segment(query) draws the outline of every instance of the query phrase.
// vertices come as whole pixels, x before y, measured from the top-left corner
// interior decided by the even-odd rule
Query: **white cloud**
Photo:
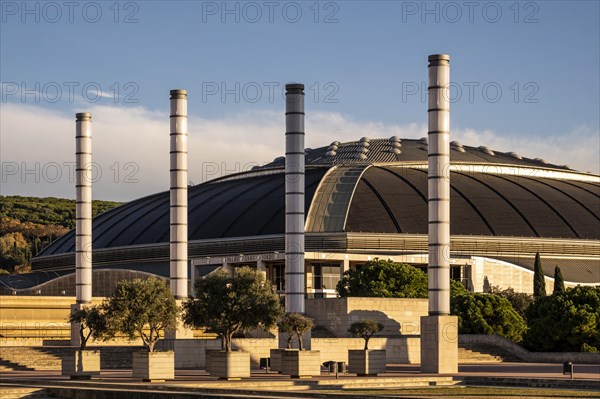
[[[92,106],[85,109],[93,113],[93,160],[100,166],[102,173],[94,187],[94,198],[103,199],[128,200],[169,188],[169,122],[167,112],[150,111],[141,107],[125,108],[106,106]],[[2,195],[19,195],[74,197],[74,188],[69,176],[74,160],[75,115],[68,115],[33,105],[5,103],[2,107],[0,125],[1,133]],[[207,119],[191,114],[189,122],[189,179],[195,183],[232,172],[246,170],[255,165],[268,162],[284,153],[284,115],[273,110],[238,114],[219,119]],[[534,137],[507,137],[493,131],[453,130],[453,139],[472,146],[484,145],[500,151],[515,151],[525,156],[544,158],[553,163],[567,164],[576,169],[598,173],[600,137],[598,132],[586,127],[582,127],[562,136]],[[324,146],[335,140],[342,141],[358,140],[361,136],[418,138],[426,135],[426,126],[417,124],[393,125],[369,121],[357,121],[337,113],[316,112],[306,116],[307,148]]]

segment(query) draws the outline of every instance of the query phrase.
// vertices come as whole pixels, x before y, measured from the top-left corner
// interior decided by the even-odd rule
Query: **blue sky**
[[[255,2],[189,1],[85,2],[15,2],[2,0],[0,35],[2,194],[74,196],[66,177],[51,176],[47,164],[73,161],[73,113],[83,111],[94,112],[95,157],[104,171],[95,198],[127,200],[168,187],[166,144],[168,137],[168,90],[185,87],[190,93],[190,157],[194,157],[190,179],[196,183],[211,177],[205,170],[217,167],[222,174],[244,167],[235,164],[263,163],[283,153],[282,90],[284,83],[297,80],[307,85],[307,144],[313,146],[325,145],[334,140],[353,140],[366,134],[385,137],[391,132],[407,137],[421,137],[426,129],[426,104],[422,91],[427,79],[427,55],[440,52],[451,54],[453,90],[452,127],[456,138],[469,145],[484,145],[570,165],[578,169],[599,173],[600,43],[599,1],[477,2],[337,1]],[[135,184],[124,183],[122,174],[135,173]],[[132,152],[135,142],[142,146]]]

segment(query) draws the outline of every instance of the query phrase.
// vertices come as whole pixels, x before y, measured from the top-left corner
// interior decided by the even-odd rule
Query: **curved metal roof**
[[[285,180],[283,171],[265,174],[255,173],[251,177],[241,178],[225,178],[190,187],[188,191],[189,223],[189,240],[279,234],[283,232],[285,223],[284,204],[283,200]],[[169,242],[169,192],[166,191],[133,201],[97,216],[93,220],[93,249]],[[44,249],[38,257],[74,251],[75,240],[73,229]],[[308,210],[314,191],[328,168],[313,168],[306,172],[306,210]]]
[[[399,145],[388,139],[369,140],[368,147],[360,142],[336,144],[335,156],[327,155],[328,147],[307,151],[305,208],[307,216],[307,232],[330,232],[427,233],[427,171],[422,166],[427,159],[427,142],[416,140],[402,140]],[[490,170],[467,168],[451,172],[451,235],[464,235],[600,239],[600,183],[563,179],[542,173],[527,175],[496,173],[496,165],[512,165],[516,167],[546,168],[571,173],[566,167],[551,166],[532,160],[494,151],[492,155],[479,149],[454,144],[451,157],[453,164],[488,164]],[[211,181],[189,188],[189,240],[249,237],[284,233],[284,177],[281,159],[252,171]],[[169,192],[162,192],[124,204],[93,219],[93,249],[164,243],[169,241]],[[51,244],[41,252],[38,258],[75,251],[73,230]],[[359,148],[368,148],[366,161],[357,157]],[[400,154],[393,153],[394,148],[402,150]]]
[[[581,182],[570,182],[540,177],[527,177],[474,172],[451,172],[451,235],[469,235],[564,238],[600,239],[600,186]],[[427,171],[419,168],[392,166],[375,166],[367,169],[360,178],[350,205],[344,231],[391,233],[412,233],[427,234]]]
[[[356,164],[363,165],[379,163],[418,162],[427,161],[428,144],[426,138],[418,139],[368,139],[367,145],[361,140],[344,143],[334,142],[327,146],[312,149],[306,148],[306,165],[343,165]],[[518,155],[512,152],[491,151],[491,156],[487,147],[476,147],[463,145],[453,140],[450,154],[452,163],[492,163],[534,167],[551,168],[569,171],[568,166],[546,163],[538,158],[533,159]],[[274,161],[259,168],[284,167],[285,157],[277,157]],[[357,154],[365,154],[364,159]],[[332,154],[333,145],[335,148]]]

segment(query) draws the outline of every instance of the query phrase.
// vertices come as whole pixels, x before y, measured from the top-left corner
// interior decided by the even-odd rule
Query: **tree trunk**
[[[364,350],[368,350],[368,344],[370,337],[366,337],[365,339],[365,343]]]
[[[231,352],[232,350],[232,339],[233,333],[227,333],[229,334],[225,334],[223,338],[224,341],[225,349],[227,352]]]
[[[154,346],[155,342],[149,341],[147,344],[149,352],[152,353],[154,350]]]
[[[83,350],[85,349],[87,343],[87,339],[85,338],[83,324],[80,324],[80,328],[79,332],[80,336],[80,349]]]
[[[303,345],[302,334],[297,334],[299,343],[299,350],[304,350]]]

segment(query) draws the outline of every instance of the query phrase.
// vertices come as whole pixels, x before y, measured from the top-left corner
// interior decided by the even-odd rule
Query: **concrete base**
[[[159,381],[172,380],[175,378],[174,371],[174,352],[170,351],[166,352],[156,352],[140,351],[133,353],[133,378],[139,378],[146,382],[154,382]]]
[[[302,340],[303,346],[303,350],[311,350],[312,340],[312,332],[308,331],[303,334]],[[278,343],[278,347],[283,349],[287,349],[288,339],[288,335],[284,333],[278,333],[277,335]],[[291,343],[291,349],[299,349],[299,345],[298,341],[295,336]]]
[[[248,352],[240,351],[233,351],[229,352],[223,351],[211,351],[208,353],[207,366],[207,370],[211,376],[215,376],[225,380],[238,380],[242,378],[250,378],[250,355]]]
[[[366,350],[348,350],[348,357],[349,361],[348,368],[348,372],[355,373],[359,376],[375,375],[386,372],[386,350]]]
[[[70,326],[70,345],[76,347],[81,347],[80,327],[79,323],[71,323]],[[82,307],[82,305],[77,303],[76,304],[72,304],[70,307],[70,312],[74,311],[75,310],[80,310]]]
[[[436,374],[454,374],[458,373],[458,318],[455,316],[447,316],[425,316],[421,317],[421,373]]]
[[[62,375],[68,376],[72,379],[89,379],[100,374],[100,351],[94,350],[77,350],[62,356],[61,367]]]
[[[270,369],[271,371],[275,371],[279,373],[281,373],[281,364],[282,352],[286,351],[286,349],[270,349]]]
[[[321,366],[320,351],[313,351],[303,350],[303,351],[291,349],[292,350],[285,350],[281,352],[281,373],[289,375],[293,378],[309,378],[315,376],[320,376],[321,372]]]

